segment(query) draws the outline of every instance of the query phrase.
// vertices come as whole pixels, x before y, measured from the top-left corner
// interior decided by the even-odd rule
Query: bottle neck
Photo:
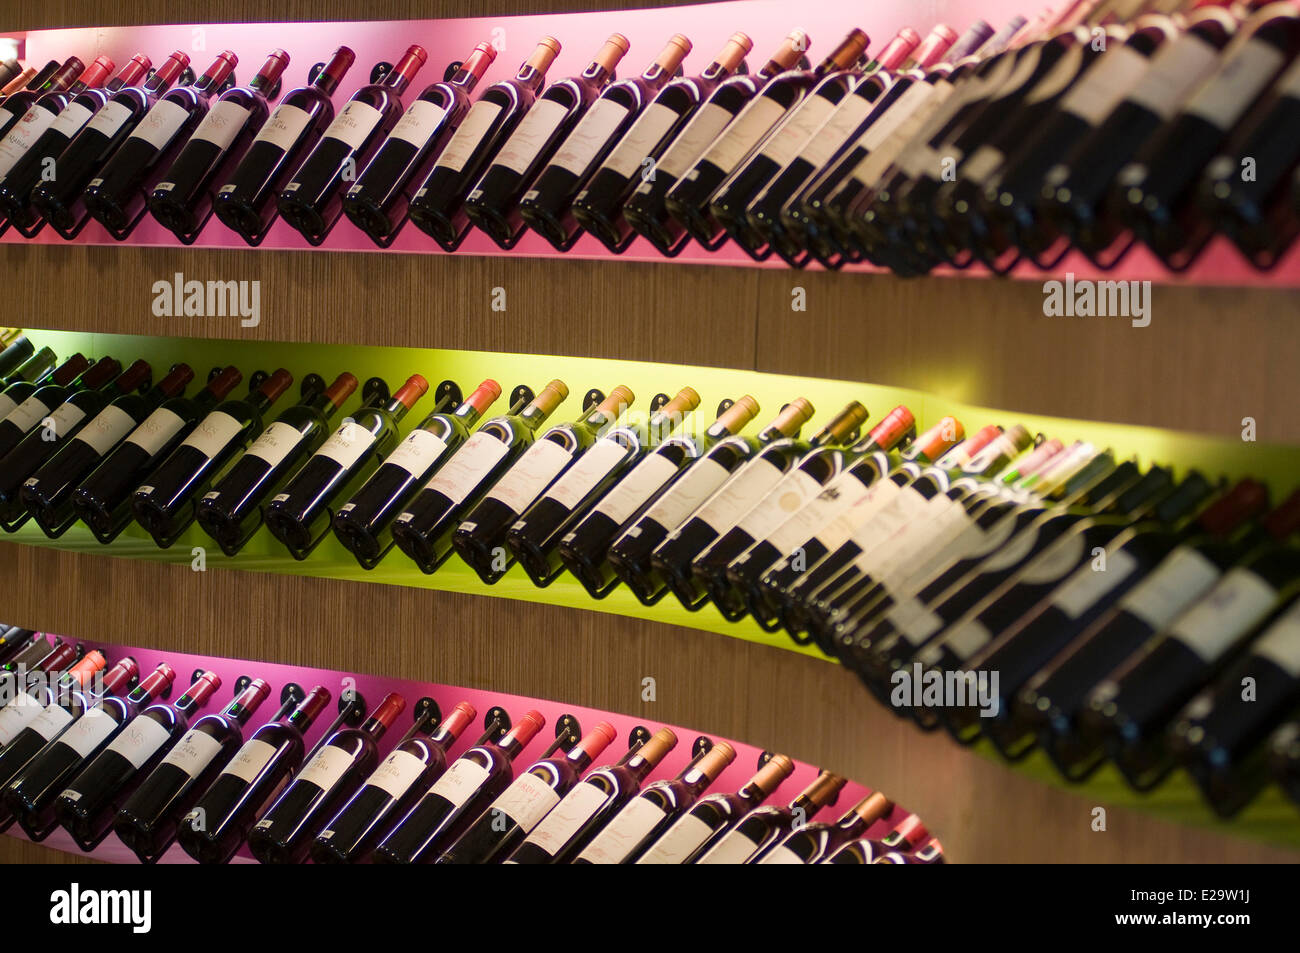
[[[305,734],[310,728],[314,720],[314,716],[308,712],[301,709],[295,709],[284,721],[285,724],[295,729],[301,734]]]
[[[372,717],[366,719],[360,729],[361,733],[367,735],[376,741],[380,740],[386,732],[388,726],[384,722],[376,718]]]
[[[392,418],[394,422],[399,422],[403,419],[410,408],[400,400],[392,399],[385,404],[384,408]]]
[[[253,714],[253,710],[237,701],[232,701],[222,713],[223,717],[234,722],[239,725],[245,725]]]
[[[481,417],[481,411],[471,403],[466,402],[453,411],[451,415],[462,422],[466,428],[472,427]]]

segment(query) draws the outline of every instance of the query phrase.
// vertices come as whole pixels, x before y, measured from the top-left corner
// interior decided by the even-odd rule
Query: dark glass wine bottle
[[[253,680],[220,712],[203,716],[168,750],[164,757],[122,804],[113,821],[114,834],[145,864],[157,862],[175,840],[181,819],[193,806],[241,745],[243,728],[270,692],[270,684],[259,678]]]
[[[4,672],[0,679],[6,702],[0,709],[0,750],[9,743],[38,716],[65,679],[79,679],[68,684],[82,684],[80,672],[89,668],[88,677],[95,670],[96,661],[101,669],[104,661],[102,653],[92,652],[78,662],[76,646],[65,642],[51,650],[33,666]],[[76,670],[70,666],[81,667]]]
[[[34,100],[22,116],[0,135],[0,180],[5,176],[49,127],[72,99],[87,89],[96,89],[109,79],[114,68],[113,60],[105,56],[99,56],[69,84],[56,83]],[[2,108],[7,111],[11,105],[7,100]]]
[[[43,347],[0,379],[0,420],[7,416],[19,403],[45,383],[55,383],[54,375],[58,357],[50,347]]]
[[[746,863],[771,864],[813,864],[822,862],[835,850],[845,843],[865,837],[871,827],[892,813],[894,806],[883,794],[876,792],[863,798],[835,822],[815,822],[803,825],[749,859]]]
[[[338,47],[312,81],[287,93],[271,113],[234,169],[217,189],[213,200],[216,217],[251,246],[260,245],[278,213],[277,199],[302,160],[315,146],[334,118],[334,108],[330,98],[355,60],[355,54],[347,47]]]
[[[57,374],[53,382],[34,388],[0,423],[0,457],[7,454],[21,443],[24,438],[61,406],[73,395],[87,389],[94,390],[107,385],[120,371],[120,364],[115,358],[105,357],[92,364],[78,354],[67,361],[68,373]],[[66,380],[74,370],[76,375],[70,380]]]
[[[496,57],[496,49],[489,43],[480,43],[447,81],[432,83],[411,104],[344,196],[343,210],[350,220],[380,247],[389,247],[406,221],[410,196],[431,171],[431,166],[467,114],[473,89]]]
[[[181,821],[178,830],[178,842],[190,857],[202,864],[223,864],[228,862],[240,848],[262,810],[281,790],[302,763],[305,753],[304,735],[331,700],[329,691],[320,685],[308,692],[290,714],[261,726],[240,748]]]
[[[243,378],[237,367],[230,366],[214,374],[205,387],[192,397],[177,396],[167,400],[155,410],[114,449],[109,451],[93,472],[72,492],[72,505],[77,514],[102,544],[112,542],[131,519],[130,498],[133,491],[188,435],[213,406],[224,400]]]
[[[212,213],[214,188],[225,183],[233,169],[267,119],[269,109],[267,100],[276,97],[280,87],[280,77],[291,61],[286,51],[277,49],[272,52],[260,70],[247,85],[234,87],[221,94],[147,195],[149,209],[156,220],[170,230],[184,244],[192,244]]]
[[[335,535],[353,554],[364,568],[373,569],[393,546],[391,523],[413,498],[421,486],[429,480],[469,438],[470,429],[500,396],[500,384],[490,379],[485,381],[453,412],[434,411],[404,438],[367,481],[335,514],[333,525]]]
[[[756,807],[729,828],[724,828],[712,835],[686,859],[685,863],[712,864],[739,864],[744,863],[794,830],[811,822],[823,807],[834,804],[847,780],[824,770],[786,806],[769,805]]]
[[[26,88],[11,94],[0,100],[0,139],[4,138],[28,113],[29,109],[44,96],[51,93],[61,94],[70,89],[86,68],[82,60],[74,56],[65,61],[43,82],[31,84]]]
[[[0,354],[0,377],[7,377],[35,353],[35,346],[25,334],[20,336],[6,346]]]
[[[929,832],[916,814],[910,814],[892,826],[889,831],[879,838],[859,838],[845,843],[816,862],[824,864],[871,864],[886,852],[911,853],[922,847],[929,838]]]
[[[262,504],[280,491],[305,459],[318,450],[330,432],[330,421],[355,390],[358,383],[354,375],[344,371],[326,389],[304,395],[304,400],[282,412],[197,504],[197,522],[216,541],[226,555],[235,556],[262,523]]]
[[[342,194],[347,183],[355,180],[359,170],[363,169],[403,115],[401,95],[427,60],[426,50],[413,44],[380,82],[364,85],[354,93],[286,184],[277,199],[280,216],[314,246],[323,243],[342,213]]]
[[[516,244],[526,227],[518,204],[534,181],[606,86],[614,80],[614,69],[629,47],[628,40],[616,32],[606,40],[593,61],[581,75],[552,83],[536,101],[495,155],[466,198],[464,209],[470,220],[502,248],[508,250]]]

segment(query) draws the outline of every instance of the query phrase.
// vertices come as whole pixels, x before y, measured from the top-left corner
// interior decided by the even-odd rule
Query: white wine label
[[[674,110],[659,103],[652,103],[635,121],[604,162],[602,168],[608,169],[629,180],[639,173],[643,163],[652,153],[678,120],[680,115]]]
[[[141,715],[131,720],[107,748],[126,758],[137,770],[170,739],[170,734],[167,728],[152,719]]]
[[[665,151],[656,166],[657,171],[676,179],[681,177],[703,154],[734,118],[734,114],[722,107],[712,103],[707,103],[699,109]],[[651,183],[645,183],[641,188],[648,188]]]
[[[416,428],[402,441],[386,459],[385,463],[397,466],[414,476],[418,477],[425,473],[443,454],[448,449],[444,440],[426,430]]]
[[[1126,44],[1115,48],[1097,60],[1062,99],[1060,108],[1082,119],[1091,126],[1099,124],[1140,80],[1151,65],[1151,60]]]
[[[1072,85],[1084,63],[1085,46],[1076,43],[1068,49],[1036,84],[1026,94],[1024,101],[1027,105],[1048,100],[1059,95]]]
[[[27,726],[48,743],[73,721],[73,714],[58,704],[50,704]]]
[[[724,173],[730,173],[750,151],[784,115],[786,110],[782,104],[768,97],[759,96],[748,104],[738,115],[733,123],[709,146],[702,159],[711,163]]]
[[[281,104],[275,108],[254,139],[254,143],[266,142],[288,152],[312,120],[311,114],[298,107],[286,104]]]
[[[81,430],[76,438],[90,446],[99,456],[103,456],[136,427],[136,421],[131,415],[117,407],[111,405],[106,407]]]
[[[32,106],[12,128],[0,143],[0,176],[7,174],[37,138],[55,121],[56,114],[40,106]]]
[[[427,765],[420,758],[406,751],[396,750],[388,755],[367,780],[366,784],[381,789],[395,800],[400,799],[425,769]]]
[[[712,460],[706,458],[698,461],[661,497],[646,510],[645,517],[653,520],[668,530],[675,529],[725,482],[731,474],[726,468]]]
[[[270,761],[276,749],[268,743],[255,738],[247,741],[223,771],[222,775],[231,775],[251,784]]]
[[[383,119],[383,114],[377,109],[367,104],[351,99],[326,130],[324,136],[342,141],[349,149],[357,150]]]
[[[703,864],[714,864],[733,865],[742,864],[757,851],[758,845],[748,837],[737,831],[731,831],[702,857],[699,862]]]
[[[857,532],[871,521],[903,490],[891,480],[879,480],[869,488],[863,487],[859,484],[855,487],[846,480],[843,484],[848,487],[842,498],[848,500],[847,506],[842,510],[837,509],[832,518],[816,532],[816,540],[829,551],[834,551],[854,537]]]
[[[944,627],[944,620],[918,600],[913,599],[899,602],[888,613],[889,620],[898,633],[910,646],[917,647]]]
[[[50,417],[51,428],[54,434],[60,438],[69,433],[85,418],[86,414],[85,410],[69,401],[61,405]]]
[[[191,141],[205,141],[211,143],[223,152],[228,149],[244,127],[250,114],[250,110],[231,101],[218,101],[210,109],[195,131]]]
[[[526,833],[532,831],[536,826],[560,801],[560,797],[550,785],[535,775],[526,773],[519,776],[492,804],[487,812],[499,811],[516,823]]]
[[[527,838],[527,842],[538,847],[554,857],[577,834],[579,830],[608,800],[610,795],[595,785],[583,782],[577,785],[549,812]]]
[[[821,169],[832,157],[836,150],[844,144],[874,107],[876,103],[860,96],[848,95],[839,104],[820,129],[815,132],[799,152],[799,157],[817,169]]]
[[[429,793],[440,796],[458,808],[473,796],[489,775],[488,769],[477,763],[462,757],[455,762],[430,789]]]
[[[762,458],[755,458],[745,464],[711,497],[699,509],[694,517],[702,520],[720,535],[726,533],[776,485],[783,475],[783,471]]]
[[[184,107],[166,100],[158,100],[132,132],[129,138],[143,140],[160,151],[165,150],[176,134],[190,117],[190,113]]]
[[[899,128],[935,92],[935,87],[927,82],[917,80],[901,93],[891,106],[882,113],[863,133],[855,145],[869,152],[876,149],[895,133]]]
[[[1207,662],[1215,662],[1239,638],[1265,617],[1277,602],[1278,592],[1254,572],[1241,568],[1235,568],[1226,573],[1213,589],[1172,623],[1169,633]]]
[[[965,621],[957,623],[950,633],[943,640],[944,647],[959,660],[964,661],[969,659],[992,640],[993,634],[979,619],[972,618]]]
[[[1067,534],[1050,545],[1026,564],[1019,577],[1020,581],[1032,584],[1043,584],[1061,581],[1079,565],[1085,554],[1083,533],[1067,531]]]
[[[76,102],[71,102],[61,111],[50,128],[55,131],[70,139],[76,135],[94,115],[90,109]]]
[[[887,140],[874,147],[868,155],[857,165],[852,174],[854,179],[869,186],[875,185],[893,164],[895,160],[928,119],[942,104],[938,88],[924,84],[928,94],[904,117]],[[899,102],[895,103],[895,109],[901,104],[904,97],[900,97]],[[873,124],[869,133],[879,124]],[[894,113],[892,108],[886,115]]]
[[[878,567],[872,575],[892,592],[912,592],[911,583],[916,574],[935,557],[936,552],[952,553],[951,544],[973,523],[961,503],[940,495],[931,499],[924,515],[907,525],[889,541],[895,552],[894,558]]]
[[[426,101],[417,99],[409,107],[393,129],[390,138],[406,142],[414,146],[418,149],[422,149],[438,131],[443,119],[448,112],[445,108]]]
[[[301,782],[313,784],[325,792],[329,792],[355,762],[355,756],[351,753],[333,745],[327,744],[320,748],[311,760],[294,779],[295,783]]]
[[[375,445],[377,438],[375,434],[354,422],[349,421],[342,424],[321,447],[314,455],[334,460],[345,470],[353,466]]]
[[[521,513],[549,486],[552,481],[572,459],[570,451],[556,442],[548,439],[538,439],[527,449],[485,496],[503,503],[517,513]]]
[[[790,111],[777,129],[766,139],[760,153],[783,167],[800,153],[831,115],[837,104],[822,96],[808,96]]]
[[[653,453],[646,457],[599,502],[594,511],[602,514],[620,525],[628,519],[656,492],[671,480],[678,471],[678,466],[661,454]]]
[[[74,723],[59,739],[61,743],[67,745],[83,759],[92,755],[118,726],[116,719],[102,708],[92,708]]]
[[[18,404],[13,398],[6,395],[0,394],[0,420],[9,415]]]
[[[454,172],[460,172],[471,157],[475,155],[483,139],[502,110],[502,106],[493,102],[480,100],[473,104],[446,146],[439,155],[434,167],[448,169]]]
[[[108,102],[99,110],[89,122],[85,128],[94,130],[106,137],[111,138],[132,115],[131,109],[121,103],[113,102]]]
[[[782,846],[777,846],[764,855],[758,864],[774,864],[801,865],[805,862],[789,848]]]
[[[612,100],[603,98],[598,100],[582,118],[565,140],[552,161],[552,165],[557,166],[581,178],[601,150],[607,143],[619,125],[628,115],[628,108]]]
[[[151,456],[157,454],[185,425],[184,419],[166,408],[158,408],[128,436],[126,442],[138,446]]]
[[[246,454],[264,460],[271,468],[281,463],[304,438],[302,432],[295,427],[278,421],[270,424],[260,437],[247,449]]]
[[[39,699],[25,691],[19,690],[15,698],[0,710],[0,746],[7,745],[24,729],[37,719],[42,713],[45,707]]]
[[[542,98],[536,102],[516,128],[495,158],[493,164],[502,166],[520,175],[524,175],[555,132],[569,114],[568,108],[561,104]]]
[[[1275,620],[1252,647],[1252,653],[1273,662],[1294,678],[1300,678],[1300,601],[1295,601],[1286,612]]]
[[[1192,548],[1177,548],[1118,603],[1119,608],[1137,617],[1155,631],[1162,629],[1211,587],[1221,577],[1221,570],[1211,561]]]
[[[985,183],[1003,164],[1005,157],[1002,152],[992,145],[985,144],[979,148],[962,164],[960,174],[962,178],[978,185]]]
[[[547,492],[546,496],[555,500],[570,510],[575,509],[595,487],[603,479],[628,457],[631,449],[623,443],[610,438],[601,438],[577,460],[572,468],[562,475]]]
[[[737,526],[756,540],[764,539],[773,529],[780,526],[793,514],[800,510],[822,490],[822,484],[804,471],[796,469],[784,475],[777,484],[738,521]]]
[[[5,417],[4,421],[18,428],[21,433],[27,433],[49,414],[49,407],[40,400],[33,396],[26,399],[14,409]]]
[[[878,508],[870,520],[860,525],[850,538],[862,551],[857,560],[859,567],[869,572],[884,558],[888,559],[893,550],[886,543],[915,521],[920,520],[928,513],[928,499],[911,488],[902,488],[890,498],[887,504]]]
[[[834,478],[816,495],[767,535],[766,541],[785,556],[801,545],[817,536],[818,532],[829,525],[835,518],[849,509],[854,499],[850,484],[856,485],[861,491],[860,496],[865,496],[868,488],[854,478],[841,474]]]
[[[210,458],[218,453],[236,436],[244,429],[244,424],[235,418],[223,412],[215,411],[208,414],[181,445],[195,448]]]
[[[1193,33],[1183,33],[1162,45],[1152,57],[1150,67],[1136,86],[1126,94],[1128,100],[1150,110],[1163,120],[1169,119],[1192,91],[1213,69],[1222,52]]]
[[[619,864],[631,853],[665,816],[664,810],[646,797],[636,797],[625,806],[578,855],[579,859],[595,864]]]
[[[1199,87],[1185,106],[1184,111],[1201,118],[1225,132],[1233,126],[1285,61],[1281,52],[1263,40],[1251,39],[1238,49],[1217,72]]]
[[[453,503],[463,502],[490,472],[509,452],[509,446],[491,433],[480,431],[472,435],[460,449],[448,461],[430,482],[427,487],[444,495]]]
[[[1137,559],[1122,549],[1105,554],[1104,568],[1095,568],[1091,560],[1080,568],[1053,593],[1051,604],[1072,619],[1076,619],[1094,606],[1110,592],[1118,586],[1138,568]]]
[[[190,729],[163,759],[162,763],[173,765],[192,778],[197,778],[210,765],[221,749],[221,742],[210,735],[196,729]]]
[[[712,835],[713,831],[707,824],[691,814],[687,814],[674,823],[635,863],[640,864],[681,864]]]

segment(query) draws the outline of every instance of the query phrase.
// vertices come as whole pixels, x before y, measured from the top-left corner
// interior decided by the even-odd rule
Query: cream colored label
[[[76,102],[71,102],[61,111],[50,128],[55,131],[70,139],[76,135],[94,115],[90,109]]]
[[[1175,550],[1121,600],[1118,606],[1146,623],[1154,632],[1162,629],[1180,613],[1210,588],[1221,577],[1221,570],[1211,561],[1192,548],[1180,548]]]
[[[985,144],[977,149],[961,167],[961,177],[978,185],[985,183],[1003,164],[1005,157],[1002,152],[992,145]]]
[[[418,149],[423,149],[437,131],[447,113],[445,108],[426,101],[416,99],[393,128],[390,138],[406,142]]]
[[[645,160],[650,157],[655,148],[678,120],[678,113],[666,106],[653,102],[638,118],[601,166],[629,179],[638,174]]]
[[[732,475],[729,470],[712,460],[705,458],[692,465],[683,476],[646,511],[645,518],[651,519],[670,531],[676,528]]]
[[[581,782],[573,789],[549,812],[525,841],[540,848],[553,856],[559,853],[589,819],[607,802],[609,795],[595,785]]]
[[[6,417],[18,406],[16,401],[13,398],[6,395],[0,394],[0,420]]]
[[[195,448],[210,458],[216,455],[235,437],[242,431],[244,426],[240,421],[226,413],[214,411],[208,414],[181,445]]]
[[[1201,80],[1210,74],[1219,60],[1221,51],[1194,34],[1184,33],[1167,41],[1152,57],[1149,68],[1135,87],[1126,93],[1128,100],[1148,109],[1164,120],[1169,119]]]
[[[409,434],[394,450],[385,461],[386,464],[392,464],[417,477],[426,472],[446,452],[447,446],[443,439],[423,429],[416,429]]]
[[[713,829],[692,814],[687,814],[674,823],[635,863],[640,864],[681,864],[712,835]]]
[[[702,158],[711,163],[724,173],[730,173],[785,113],[785,107],[775,100],[760,96],[748,104],[745,108],[708,149]]]
[[[439,155],[434,167],[448,169],[454,172],[461,172],[469,160],[478,150],[483,139],[502,110],[502,106],[493,102],[480,100],[472,106],[444,149]]]
[[[758,864],[773,864],[802,865],[804,862],[800,857],[787,847],[781,846],[777,846],[765,854]]]
[[[755,853],[758,847],[750,838],[737,831],[732,831],[707,852],[697,863],[704,864],[720,864],[729,865],[742,864]]]
[[[325,137],[337,139],[353,150],[358,149],[382,120],[383,114],[377,109],[367,104],[351,99],[326,130]]]
[[[94,130],[106,137],[111,138],[132,115],[132,111],[125,105],[115,102],[108,102],[94,115],[85,128]]]
[[[130,138],[143,140],[161,151],[167,148],[173,138],[189,118],[190,114],[184,107],[165,100],[158,100],[132,132]]]
[[[762,146],[761,153],[780,166],[785,166],[800,153],[830,116],[837,104],[821,96],[809,96],[793,108],[782,123],[768,138]]]
[[[519,776],[497,799],[488,810],[489,815],[497,810],[513,821],[526,833],[532,831],[537,825],[560,801],[560,797],[550,785],[535,775],[526,773]]]
[[[185,425],[185,421],[175,413],[164,408],[158,408],[128,436],[126,442],[135,444],[152,456],[158,453]]]
[[[822,484],[804,471],[796,469],[784,475],[779,482],[738,521],[737,527],[756,540],[764,539],[771,531],[784,523],[786,519],[803,507],[821,491]]]
[[[1294,678],[1300,678],[1300,601],[1297,601],[1281,616],[1275,620],[1265,633],[1252,647],[1252,653],[1273,662]]]
[[[1052,605],[1074,620],[1082,615],[1127,578],[1138,568],[1137,559],[1121,549],[1105,555],[1104,569],[1095,569],[1091,561],[1077,569],[1072,576],[1057,589],[1052,597]]]
[[[396,750],[388,755],[367,780],[365,784],[381,789],[395,800],[399,799],[405,794],[427,766],[420,758],[408,752]]]
[[[298,107],[281,103],[272,113],[255,138],[254,142],[267,142],[288,152],[311,122],[311,114]]]
[[[60,737],[59,741],[73,750],[83,759],[94,753],[118,726],[118,722],[102,708],[91,708],[80,718]]]
[[[337,462],[345,471],[353,466],[375,445],[377,437],[374,433],[352,421],[347,421],[342,424],[317,452],[316,456],[327,458]]]
[[[1206,662],[1215,662],[1239,638],[1265,617],[1277,602],[1278,592],[1256,574],[1244,568],[1236,568],[1229,571],[1210,592],[1173,622],[1170,628],[1170,635],[1195,652]]]
[[[1151,65],[1151,60],[1126,44],[1112,50],[1094,63],[1062,100],[1060,108],[1095,126],[1101,122],[1142,77]]]
[[[274,467],[281,463],[288,455],[303,439],[303,434],[295,427],[278,421],[270,424],[259,438],[247,449],[247,455],[259,458],[266,462],[269,467]]]
[[[599,99],[582,118],[565,140],[552,161],[552,165],[556,166],[582,178],[600,151],[607,143],[615,131],[628,115],[628,108],[610,99]]]
[[[33,105],[0,142],[0,177],[7,174],[37,138],[54,123],[56,117],[54,113],[40,106]]]
[[[85,410],[69,401],[60,406],[50,417],[50,426],[53,434],[59,437],[63,437],[71,432],[86,416]]]
[[[494,165],[501,166],[521,175],[525,174],[531,164],[543,149],[549,139],[569,114],[567,107],[549,100],[537,100],[495,158]]]
[[[428,488],[445,495],[454,505],[464,501],[490,472],[509,452],[510,447],[491,433],[479,431],[472,435],[428,484]]]
[[[7,745],[25,728],[32,724],[43,712],[45,707],[39,699],[25,691],[19,690],[15,698],[0,710],[0,745]]]
[[[630,448],[614,439],[604,438],[599,440],[580,457],[570,470],[564,473],[546,493],[547,497],[555,500],[570,510],[578,506],[595,487],[629,456]]]
[[[127,759],[137,770],[170,739],[170,734],[168,729],[151,718],[136,716],[117,736],[107,748]]]
[[[667,483],[678,471],[677,465],[662,455],[655,453],[646,457],[599,502],[594,511],[603,514],[616,523],[620,525],[633,515],[650,497]]]
[[[18,428],[21,433],[27,433],[49,414],[49,407],[33,395],[25,400],[15,408],[5,417],[4,421]]]
[[[671,144],[657,163],[657,171],[676,179],[681,177],[701,156],[718,137],[734,117],[733,113],[722,107],[712,103],[706,103],[695,114]],[[651,183],[645,183],[639,188],[649,190]]]
[[[73,719],[73,714],[58,704],[50,704],[27,726],[47,742],[57,736]]]
[[[820,129],[816,130],[799,153],[800,158],[819,170],[830,160],[837,149],[846,143],[849,137],[868,116],[877,103],[860,96],[847,95]]]
[[[1026,105],[1048,100],[1064,92],[1075,80],[1084,62],[1084,46],[1076,44],[1067,50],[1026,95],[1024,101]]]
[[[354,755],[334,745],[327,744],[320,748],[311,760],[294,779],[295,782],[311,783],[326,793],[331,790],[355,762]]]
[[[162,763],[173,765],[192,778],[197,778],[212,762],[221,750],[221,742],[207,733],[191,728],[164,758]]]
[[[79,432],[76,439],[89,445],[99,456],[103,456],[136,427],[136,421],[131,415],[116,406],[108,405]]]
[[[251,110],[230,101],[219,101],[212,106],[194,133],[191,141],[206,141],[216,146],[223,152],[229,148],[246,124]]]
[[[548,439],[540,439],[534,442],[487,494],[487,498],[498,500],[509,507],[516,513],[521,513],[537,498],[572,459],[570,451],[556,442]]]
[[[783,471],[762,458],[755,458],[745,464],[707,501],[701,506],[693,518],[701,519],[720,536],[728,531],[776,485],[783,475]]]
[[[1211,77],[1199,87],[1185,107],[1187,113],[1198,116],[1223,131],[1227,131],[1242,115],[1284,62],[1283,55],[1271,45],[1260,39],[1251,39],[1238,49],[1234,55]]]
[[[270,761],[276,750],[272,745],[259,739],[250,739],[241,748],[223,771],[222,775],[231,775],[251,784]]]
[[[442,797],[456,808],[461,807],[477,792],[489,775],[488,769],[477,763],[462,757],[453,764],[430,789],[429,794]]]
[[[619,864],[645,839],[665,816],[663,809],[645,797],[636,797],[628,803],[582,851],[577,858],[595,864]]]

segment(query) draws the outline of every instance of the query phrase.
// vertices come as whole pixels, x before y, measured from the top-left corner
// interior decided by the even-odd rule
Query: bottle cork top
[[[566,384],[558,378],[548,383],[533,399],[532,405],[548,416],[568,397],[569,391]]]
[[[293,384],[293,376],[287,369],[279,368],[268,377],[262,384],[259,390],[269,401],[274,402]]]
[[[811,45],[811,38],[807,33],[796,28],[788,34],[772,57],[772,61],[778,64],[782,70],[787,70],[793,68]]]
[[[588,759],[594,760],[606,747],[616,739],[618,733],[608,722],[600,721],[575,745],[575,749],[582,751]]]
[[[339,408],[355,391],[358,386],[358,379],[350,373],[344,372],[337,376],[333,383],[324,391],[324,395],[328,398],[333,406]]]
[[[725,741],[717,741],[707,753],[703,754],[695,764],[694,769],[702,774],[711,781],[716,779],[735,759],[736,753],[733,747]]]
[[[807,399],[800,397],[790,402],[777,416],[771,426],[787,437],[791,437],[797,434],[802,427],[815,414],[815,408]]]
[[[235,366],[228,366],[206,384],[206,389],[219,399],[226,397],[242,380],[242,373]]]
[[[148,362],[141,359],[135,361],[120,374],[115,382],[117,386],[124,394],[133,392],[143,385],[147,384],[151,378],[152,370]]]
[[[406,707],[406,702],[403,696],[394,692],[386,695],[371,715],[371,719],[379,722],[386,728],[390,728],[396,719]]]
[[[62,387],[71,383],[90,366],[90,360],[78,352],[70,357],[51,374],[51,382]]]
[[[827,438],[826,442],[834,444],[842,444],[868,419],[869,413],[867,408],[858,401],[852,401],[827,423],[824,432]]]
[[[126,656],[105,673],[101,684],[103,695],[111,695],[116,693],[140,674],[138,664],[134,658]]]
[[[615,419],[634,403],[635,396],[631,389],[624,385],[617,385],[600,403],[596,409],[609,419]]]
[[[721,424],[729,433],[734,434],[738,433],[755,418],[761,409],[759,404],[751,395],[744,395],[736,400],[733,404],[718,417],[717,423]]]
[[[467,702],[462,701],[456,704],[450,713],[445,716],[438,729],[447,733],[453,738],[457,738],[477,717],[477,711],[474,706]]]
[[[594,63],[601,67],[606,71],[612,73],[619,62],[630,48],[630,43],[627,38],[620,33],[613,33],[604,43],[593,59]]]
[[[691,41],[679,32],[671,37],[654,61],[657,66],[665,73],[671,75],[675,73],[686,56],[691,52],[693,45]]]
[[[1198,517],[1197,523],[1210,533],[1219,536],[1226,536],[1247,520],[1255,518],[1267,508],[1269,501],[1269,492],[1266,484],[1250,479],[1243,479],[1220,498],[1208,506]]]
[[[141,78],[145,76],[152,67],[152,63],[149,57],[143,54],[135,54],[124,66],[116,78],[121,81],[121,86],[132,86],[139,82]]]
[[[830,772],[824,771],[801,792],[801,797],[805,798],[817,807],[821,807],[834,802],[840,791],[847,783],[847,779]]]
[[[638,756],[653,765],[658,764],[676,745],[678,740],[674,732],[667,728],[661,728],[652,735],[637,752]]]
[[[418,374],[412,374],[393,396],[394,400],[401,403],[409,409],[429,391],[429,385],[427,379]]]
[[[470,405],[481,415],[498,399],[501,393],[501,385],[493,379],[484,379],[466,401]]]
[[[546,73],[552,63],[561,51],[562,47],[558,40],[550,36],[544,36],[537,44],[533,52],[525,62],[526,66],[531,67],[539,73]]]
[[[741,32],[737,32],[732,34],[713,60],[726,71],[731,72],[735,70],[753,48],[753,41],[749,36]]]
[[[874,792],[861,800],[851,809],[851,813],[855,814],[869,825],[893,812],[894,804],[885,795],[879,792]]]
[[[866,32],[858,28],[853,28],[828,57],[828,61],[837,69],[849,69],[859,60],[869,45],[870,39]]]
[[[870,431],[869,438],[877,445],[887,450],[896,447],[915,432],[915,417],[906,405],[897,405]]]
[[[755,774],[751,779],[748,785],[755,787],[766,796],[771,794],[794,771],[794,763],[789,757],[781,754],[774,754]]]
[[[659,414],[670,416],[684,415],[693,411],[699,406],[700,398],[697,392],[689,386],[683,388],[671,399],[660,408]]]

